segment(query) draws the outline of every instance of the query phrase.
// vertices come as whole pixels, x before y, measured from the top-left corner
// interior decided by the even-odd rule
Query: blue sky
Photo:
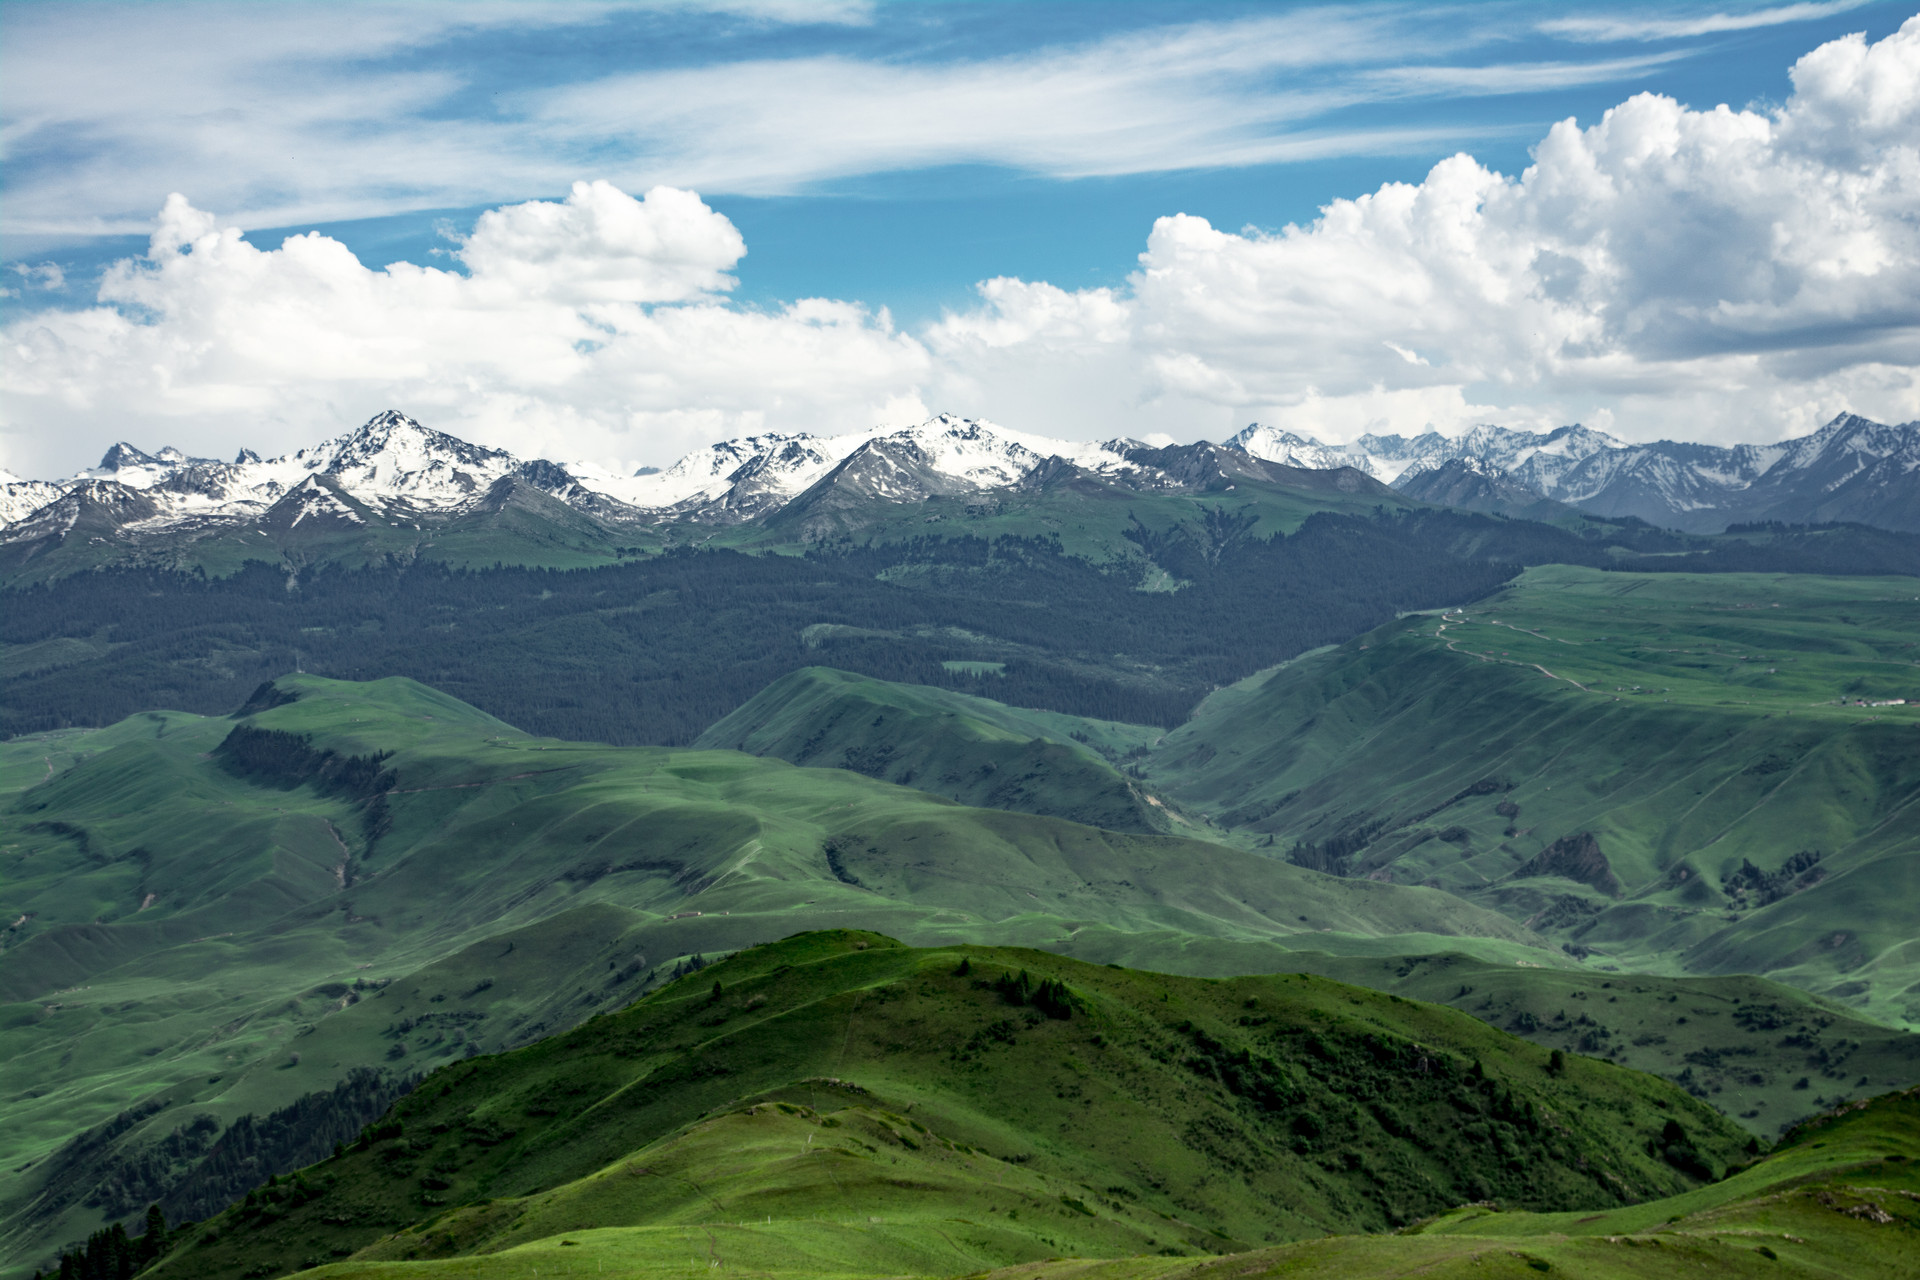
[[[720,172],[695,187],[748,237],[737,298],[763,303],[805,296],[850,297],[889,307],[908,322],[966,302],[975,280],[1008,273],[1074,287],[1123,281],[1155,216],[1188,211],[1230,228],[1309,221],[1328,200],[1422,177],[1435,160],[1460,149],[1509,174],[1520,170],[1548,124],[1571,116],[1589,122],[1630,92],[1656,91],[1697,107],[1777,103],[1788,94],[1787,66],[1810,47],[1850,31],[1881,38],[1914,12],[1912,4],[1494,4],[1345,6],[1354,21],[1304,66],[1262,66],[1244,79],[1247,92],[1325,97],[1293,119],[1240,131],[1192,157],[1094,155],[1084,176],[1011,154],[996,164],[992,135],[948,144],[976,154],[964,162],[918,166],[880,137],[868,147],[758,166],[684,156],[647,160],[661,149],[614,127],[577,127],[565,141],[568,177],[612,177],[628,190]],[[714,10],[698,6],[530,5],[471,27],[428,21],[368,48],[285,58],[300,74],[285,92],[299,94],[308,78],[343,84],[399,77],[440,82],[406,113],[383,122],[390,133],[478,124],[518,151],[542,96],[629,76],[833,58],[868,67],[950,69],[1087,51],[1127,37],[1327,12],[1304,4],[1001,3],[799,4]],[[344,111],[325,142],[331,166],[255,186],[221,171],[220,158],[182,148],[175,167],[147,163],[115,182],[113,128],[49,125],[9,137],[5,189],[33,192],[35,209],[26,227],[2,212],[8,261],[57,262],[82,281],[102,263],[143,249],[151,214],[171,189],[240,224],[262,245],[315,227],[343,241],[370,264],[428,260],[490,204],[565,195],[565,183],[519,185],[482,171],[446,173],[441,183],[357,185],[350,143],[363,126]],[[243,47],[250,23],[244,7],[17,3],[5,4],[6,25],[60,50],[74,94],[85,93],[87,50],[124,9],[192,8],[218,17],[210,38]],[[1331,155],[1234,164],[1233,148],[1244,139],[1324,138]],[[277,60],[226,48],[208,60],[267,101]],[[1487,77],[1473,88],[1405,86],[1390,75],[1435,68],[1479,69]],[[273,219],[276,206],[377,208],[372,218]],[[317,25],[350,25],[354,7],[281,5]],[[106,180],[62,199],[63,176],[76,164],[106,168]],[[435,187],[485,190],[485,199],[463,206],[436,206]],[[242,207],[226,207],[196,180],[242,195]],[[94,223],[139,231],[75,236]],[[194,61],[194,46],[156,52]]]
[[[997,277],[1132,295],[1155,220],[1184,212],[1222,231],[1270,235],[1390,182],[1421,183],[1436,163],[1458,151],[1513,179],[1558,120],[1589,128],[1635,94],[1660,94],[1699,114],[1721,103],[1764,119],[1791,101],[1796,60],[1858,32],[1876,48],[1915,14],[1910,3],[1531,4],[891,3],[722,0],[718,3],[244,4],[11,2],[0,5],[0,257],[21,286],[4,299],[10,318],[94,307],[103,268],[144,254],[157,211],[173,191],[264,250],[316,229],[374,268],[399,260],[463,272],[460,244],[487,208],[565,198],[574,181],[602,179],[635,196],[658,184],[694,191],[745,238],[725,305],[767,313],[812,296],[888,310],[894,325],[927,341],[941,319],[980,305],[977,282]],[[0,432],[27,434],[49,420],[21,407],[50,392],[38,382]],[[1304,391],[1235,402],[1226,416],[1297,402]],[[1575,411],[1573,400],[1535,397],[1521,416]],[[920,383],[868,406],[927,400]],[[1512,378],[1475,366],[1479,384]],[[783,421],[774,400],[756,421]]]

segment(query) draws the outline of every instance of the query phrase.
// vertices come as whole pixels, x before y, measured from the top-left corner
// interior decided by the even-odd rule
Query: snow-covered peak
[[[518,469],[520,461],[507,451],[479,446],[422,425],[399,411],[387,410],[351,432],[292,456],[296,465],[305,472],[321,472],[336,478],[343,490],[379,507],[402,501],[412,507],[433,510],[455,509],[479,497],[496,481]],[[283,471],[282,460],[257,465],[271,472]]]
[[[23,479],[7,471],[0,471],[0,529],[21,521],[60,497],[66,492],[66,486],[55,483]]]
[[[1060,458],[1094,471],[1116,471],[1133,466],[1112,444],[1054,440],[947,413],[907,427],[878,426],[836,436],[772,433],[718,442],[687,454],[669,468],[653,474],[619,476],[588,464],[569,463],[567,468],[585,486],[635,508],[660,512],[704,512],[730,519],[748,518],[801,494],[861,450],[912,451],[915,465],[960,487],[978,489],[1012,486],[1048,458]]]
[[[1810,435],[1783,444],[1776,466],[1788,470],[1800,470],[1822,465],[1864,466],[1881,459],[1899,459],[1904,471],[1920,467],[1920,424],[1885,425],[1848,413],[1842,413]]]
[[[585,486],[625,504],[647,510],[671,510],[723,502],[736,484],[750,480],[757,491],[788,498],[804,490],[867,439],[863,436],[825,438],[802,434],[769,433],[719,442],[691,452],[666,469],[623,476],[586,463],[567,463],[567,469]]]
[[[1256,458],[1292,467],[1317,470],[1351,467],[1379,478],[1388,475],[1363,447],[1324,444],[1312,438],[1256,421],[1229,438],[1226,443]]]
[[[96,472],[109,473],[132,467],[150,466],[159,460],[125,441],[114,443],[106,452],[97,467],[91,470]]]
[[[838,498],[894,500],[1011,488],[1054,473],[1061,462],[1130,483],[1167,481],[1159,456],[1134,441],[1071,442],[945,413],[913,425],[881,425],[832,436],[769,432],[697,448],[664,470],[624,474],[583,462],[524,461],[504,450],[475,445],[390,410],[325,443],[269,460],[243,448],[231,463],[195,458],[169,447],[150,454],[125,441],[110,448],[99,465],[63,482],[41,482],[0,473],[0,526],[21,537],[43,508],[55,525],[75,512],[120,513],[143,530],[284,518],[286,528],[324,518],[345,526],[389,517],[417,524],[473,510],[503,481],[535,487],[598,518],[737,522],[776,511],[830,477]],[[1403,487],[1422,474],[1448,466],[1598,512],[1687,521],[1706,529],[1718,512],[1827,518],[1854,508],[1796,506],[1799,492],[1831,494],[1886,490],[1920,471],[1920,424],[1888,426],[1844,414],[1810,435],[1778,444],[1719,446],[1668,442],[1634,446],[1576,423],[1543,433],[1483,424],[1457,435],[1365,435],[1348,444],[1330,444],[1269,424],[1252,423],[1226,443],[1260,460],[1317,471],[1348,467]]]

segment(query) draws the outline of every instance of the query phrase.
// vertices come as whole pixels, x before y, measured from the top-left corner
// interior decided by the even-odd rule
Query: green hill
[[[1310,938],[1317,949],[1433,950],[1437,940],[1496,959],[1547,955],[1510,919],[1429,890],[1333,880],[1209,842],[1112,832],[1029,814],[975,809],[838,770],[809,770],[737,753],[610,747],[536,739],[405,679],[358,685],[297,676],[263,690],[238,721],[153,712],[110,729],[0,743],[0,912],[10,924],[0,954],[0,1245],[9,1253],[72,1237],[167,1194],[207,1157],[214,1133],[334,1089],[361,1067],[403,1076],[458,1056],[516,1045],[619,1005],[701,958],[814,927],[877,927],[918,942],[1050,943],[1090,926],[1250,939]],[[431,1008],[401,1029],[368,994],[409,984]]]
[[[1510,588],[1465,610],[1414,616],[1214,695],[1141,764],[1143,779],[1236,840],[1336,874],[1431,885],[1502,910],[1598,964],[1650,971],[1757,972],[1836,998],[1879,1019],[1920,1026],[1920,954],[1910,924],[1920,893],[1920,641],[1920,584],[1912,579],[1844,579],[1773,575],[1635,575],[1553,566],[1530,570]]]
[[[880,681],[815,666],[782,678],[701,735],[694,746],[774,756],[802,766],[846,769],[976,806],[1044,814],[1118,831],[1165,832],[1186,826],[1111,763],[1159,738],[1161,730],[1021,709],[952,691]]]
[[[1593,1055],[1669,1079],[1760,1136],[1772,1138],[1819,1110],[1920,1082],[1920,1035],[1865,1020],[1833,1002],[1752,975],[1664,976],[1490,963],[1460,954],[1339,956],[1267,943],[1087,929],[1057,949],[1076,957],[1198,975],[1307,972],[1416,999],[1443,1003],[1550,1049]]]
[[[1053,1260],[989,1273],[997,1280],[1225,1280],[1241,1277],[1394,1280],[1413,1275],[1443,1280],[1559,1275],[1588,1280],[1636,1280],[1685,1274],[1715,1277],[1848,1277],[1852,1280],[1901,1280],[1912,1275],[1919,1237],[1920,1094],[1910,1091],[1859,1105],[1795,1132],[1791,1142],[1751,1167],[1713,1186],[1635,1207],[1591,1214],[1510,1212],[1486,1205],[1467,1206],[1390,1236],[1342,1237],[1197,1261],[1134,1258],[1110,1261]],[[338,1275],[382,1275],[380,1270],[339,1267]]]
[[[750,950],[585,1026],[513,1053],[461,1063],[432,1075],[353,1147],[189,1233],[156,1276],[263,1276],[353,1253],[334,1275],[410,1274],[409,1259],[472,1259],[455,1274],[516,1276],[578,1260],[649,1272],[705,1262],[802,1273],[951,1272],[1069,1255],[1210,1254],[1330,1233],[1397,1228],[1470,1200],[1541,1211],[1601,1212],[1700,1187],[1755,1145],[1710,1109],[1661,1081],[1587,1058],[1550,1059],[1546,1051],[1452,1011],[1303,975],[1204,981],[1091,965],[1031,951],[967,947],[915,950],[875,935],[835,930]]]

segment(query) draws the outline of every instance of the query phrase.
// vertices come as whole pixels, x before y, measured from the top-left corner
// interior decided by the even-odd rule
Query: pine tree
[[[138,1267],[144,1268],[159,1258],[166,1248],[168,1229],[164,1213],[158,1204],[152,1204],[147,1211],[145,1221],[145,1231],[139,1239],[136,1260]]]

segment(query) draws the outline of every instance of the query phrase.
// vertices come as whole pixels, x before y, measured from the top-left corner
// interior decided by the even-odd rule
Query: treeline
[[[129,1236],[124,1226],[117,1222],[90,1235],[84,1244],[61,1253],[54,1273],[62,1280],[128,1280],[160,1257],[165,1251],[168,1240],[167,1223],[158,1205],[149,1208],[143,1234],[137,1238]],[[46,1273],[36,1270],[34,1280],[42,1280]]]
[[[1175,592],[1147,591],[1135,568],[1091,565],[1046,539],[936,539],[870,548],[839,548],[799,557],[688,550],[596,569],[316,568],[291,591],[283,568],[257,563],[226,579],[129,569],[92,573],[5,594],[0,641],[12,646],[64,640],[42,669],[9,679],[0,708],[0,735],[109,723],[151,707],[223,714],[242,704],[260,683],[298,669],[349,680],[409,675],[532,732],[622,744],[683,744],[772,681],[805,664],[831,665],[884,679],[956,688],[1020,705],[1138,723],[1177,724],[1208,691],[1319,645],[1344,641],[1407,610],[1470,601],[1496,588],[1524,565],[1551,562],[1672,568],[1698,558],[1654,554],[1701,542],[1630,523],[1593,538],[1530,522],[1441,511],[1371,517],[1316,515],[1289,537],[1252,538],[1230,512],[1172,534],[1135,537],[1154,562],[1188,585]],[[1847,531],[1759,536],[1732,552],[1742,569],[1775,538],[1788,559],[1842,551]],[[1004,664],[994,676],[949,667],[979,662]]]
[[[343,756],[331,750],[315,750],[304,735],[238,724],[213,752],[227,772],[252,781],[287,789],[310,783],[321,793],[360,802],[363,833],[370,846],[391,826],[386,794],[395,784],[395,774],[382,766],[392,752],[381,752],[368,756]],[[270,683],[262,683],[242,709],[272,705],[285,695]]]
[[[414,1077],[400,1078],[374,1068],[356,1068],[330,1090],[312,1092],[262,1118],[247,1114],[235,1121],[187,1176],[168,1190],[158,1203],[173,1220],[205,1220],[274,1177],[306,1167],[332,1155],[337,1147],[353,1142],[367,1124],[377,1119],[414,1086]]]

